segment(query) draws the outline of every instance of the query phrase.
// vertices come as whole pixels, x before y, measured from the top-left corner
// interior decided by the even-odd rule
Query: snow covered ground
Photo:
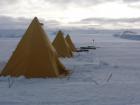
[[[0,77],[0,105],[140,105],[140,63],[139,65],[140,59],[140,41],[134,41],[122,39],[117,38],[112,36],[114,34],[108,33],[101,32],[90,35],[80,35],[72,34],[72,38],[77,46],[90,45],[92,44],[92,39],[94,38],[96,42],[96,46],[101,47],[96,50],[90,50],[89,52],[75,53],[74,58],[68,59],[60,59],[66,67],[74,72],[69,77],[61,78],[34,79],[25,79],[24,77],[16,78],[11,78],[9,82],[13,82],[12,88],[9,88],[8,79],[10,77]],[[0,64],[1,70],[7,61],[19,40],[18,38],[0,38]]]

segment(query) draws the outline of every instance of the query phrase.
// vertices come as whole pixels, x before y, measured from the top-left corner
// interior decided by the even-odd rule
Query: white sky
[[[99,28],[109,28],[116,27],[114,24],[116,24],[118,25],[118,21],[117,23],[113,23],[101,25],[101,23],[94,20],[94,18],[117,19],[125,19],[129,18],[133,19],[138,18],[140,17],[140,1],[138,0],[14,0],[1,0],[0,3],[0,14],[5,16],[16,17],[32,18],[35,16],[42,18],[46,20],[55,20],[60,22],[62,24],[60,25],[69,26],[76,26],[85,25],[89,26],[93,25],[99,25]],[[125,21],[125,25],[124,27],[124,23],[119,23],[119,26],[116,26],[118,27],[123,28],[130,26],[136,28],[140,28],[140,25],[138,24],[139,20],[138,19],[137,23],[128,22],[127,24]],[[93,21],[89,23],[89,21],[86,25],[85,23],[83,24],[81,20],[83,19],[87,19],[89,18],[93,18]],[[69,24],[69,23],[73,23],[74,24]]]

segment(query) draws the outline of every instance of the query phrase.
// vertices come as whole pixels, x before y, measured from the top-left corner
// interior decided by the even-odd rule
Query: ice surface
[[[72,75],[64,78],[29,79],[22,77],[17,78],[4,77],[0,77],[0,105],[140,105],[140,63],[139,65],[140,59],[140,41],[134,41],[122,39],[117,38],[112,36],[114,33],[108,33],[100,32],[98,33],[85,35],[81,34],[82,35],[77,35],[73,33],[71,36],[75,43],[77,47],[79,46],[92,45],[92,40],[94,37],[96,46],[100,47],[95,50],[91,50],[88,52],[74,53],[74,58],[70,58],[60,59],[66,67],[72,71]],[[0,67],[2,68],[5,64],[9,58],[16,46],[20,38],[0,38]],[[12,85],[9,89],[9,81],[8,83],[9,78]]]

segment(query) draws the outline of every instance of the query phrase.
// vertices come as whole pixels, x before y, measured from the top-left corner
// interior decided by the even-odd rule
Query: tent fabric
[[[76,48],[74,44],[71,39],[70,35],[67,35],[65,39],[69,45],[72,51],[75,52],[76,50]]]
[[[69,72],[63,65],[59,60],[56,52],[45,32],[38,19],[35,17],[28,28],[24,35],[20,41],[17,47],[13,53],[13,54],[6,65],[2,71],[0,75],[2,76],[6,76],[8,75],[16,77],[20,76],[24,76],[28,78],[54,77],[57,77],[61,75],[65,75],[69,74]]]
[[[73,54],[70,48],[63,35],[63,32],[62,31],[58,31],[58,32],[55,39],[54,40],[52,44],[56,50],[59,57],[69,57],[69,58],[73,56]]]

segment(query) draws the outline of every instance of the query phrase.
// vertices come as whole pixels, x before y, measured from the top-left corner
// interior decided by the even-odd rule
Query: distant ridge
[[[131,31],[122,31],[124,32],[120,32],[113,35],[116,37],[123,38],[123,39],[136,40],[140,40],[140,34],[135,33],[137,32]]]

